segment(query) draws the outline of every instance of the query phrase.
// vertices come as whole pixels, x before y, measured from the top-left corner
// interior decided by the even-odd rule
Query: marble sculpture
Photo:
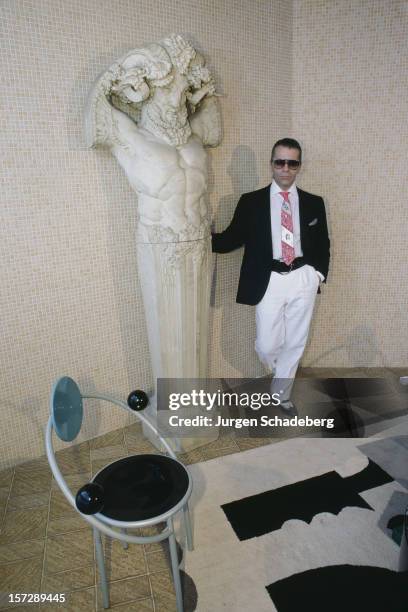
[[[216,147],[221,141],[221,121],[214,80],[202,56],[182,36],[173,34],[169,38],[129,52],[118,60],[97,79],[88,100],[86,112],[86,135],[88,147],[108,147],[124,171],[131,186],[137,195],[136,213],[138,218],[136,242],[139,277],[142,289],[151,359],[154,378],[196,378],[206,376],[211,252],[210,226],[207,196],[207,158],[205,147]],[[181,448],[186,449],[199,445],[203,441],[185,439]],[[155,417],[154,397],[151,415]]]

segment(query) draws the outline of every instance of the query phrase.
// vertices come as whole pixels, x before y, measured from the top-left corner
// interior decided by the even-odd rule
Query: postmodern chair
[[[403,572],[404,571],[408,571],[408,506],[405,512],[402,530],[402,534],[400,554],[399,563],[399,571]]]
[[[45,437],[47,458],[55,479],[68,501],[92,526],[104,608],[109,608],[109,595],[101,537],[101,533],[121,541],[124,548],[130,543],[142,544],[169,540],[170,557],[178,612],[183,612],[183,600],[173,519],[178,512],[183,512],[187,548],[192,551],[193,545],[188,503],[192,490],[192,481],[186,468],[177,458],[169,445],[152,424],[140,411],[147,405],[148,399],[144,391],[134,391],[129,396],[127,404],[110,396],[95,394],[82,394],[76,382],[68,377],[61,377],[54,383],[50,398],[50,414]],[[131,456],[117,460],[105,467],[95,475],[90,483],[86,484],[74,495],[69,488],[57,464],[52,441],[53,430],[62,441],[69,442],[75,439],[81,428],[83,417],[83,400],[92,398],[109,402],[135,415],[158,436],[167,454],[148,454]],[[165,522],[163,530],[155,536],[137,536],[127,532],[128,529],[152,526]]]

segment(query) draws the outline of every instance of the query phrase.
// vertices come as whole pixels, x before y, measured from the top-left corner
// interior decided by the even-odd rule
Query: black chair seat
[[[149,519],[163,514],[175,506],[186,494],[189,484],[189,475],[184,466],[173,459],[163,455],[148,454],[128,457],[118,460],[102,469],[93,480],[104,488],[105,505],[100,513],[115,520],[130,522]]]

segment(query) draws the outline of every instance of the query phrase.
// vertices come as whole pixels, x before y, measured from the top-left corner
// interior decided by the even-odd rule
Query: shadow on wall
[[[211,307],[221,312],[220,333],[220,346],[223,357],[234,369],[247,376],[255,373],[249,372],[248,355],[255,354],[254,344],[255,340],[255,319],[253,307],[236,303],[236,294],[242,257],[242,248],[228,254],[217,254],[213,273],[211,292]],[[215,227],[222,232],[230,223],[240,196],[244,193],[252,191],[258,188],[259,178],[257,170],[257,161],[253,150],[247,146],[241,145],[234,149],[227,171],[232,183],[232,193],[225,196],[219,202],[214,221]],[[224,263],[220,264],[220,258],[224,258]],[[227,219],[220,222],[220,218]]]
[[[47,412],[45,421],[43,411],[38,408],[44,405],[44,396],[27,395],[22,403],[13,403],[6,401],[1,404],[0,408],[8,413],[23,416],[25,421],[29,424],[31,438],[38,440],[44,449],[44,431],[50,415],[49,409]],[[81,443],[97,436],[101,427],[103,405],[99,400],[91,399],[86,399],[84,402],[84,419],[81,431],[73,443],[68,443],[60,441],[54,434],[53,439],[53,443],[56,450],[62,450]],[[7,450],[0,459],[0,470],[6,469],[11,466],[18,465],[41,458],[44,451],[39,455],[28,457],[25,454],[17,455],[18,443],[15,442],[13,447],[10,451],[10,458]],[[101,392],[96,388],[92,377],[81,377],[81,392],[89,394]],[[46,401],[49,402],[49,398],[54,380],[49,385],[48,395]],[[80,452],[78,449],[74,449],[74,455]]]
[[[382,365],[386,366],[386,358],[380,347],[373,328],[363,323],[354,328],[351,333],[347,338],[346,347],[349,363],[355,367],[372,367]]]
[[[387,367],[386,358],[379,345],[375,332],[372,327],[364,323],[361,323],[353,328],[349,335],[344,337],[344,342],[320,354],[308,364],[308,367],[318,366],[323,367],[328,357],[340,352],[346,353],[347,357],[348,367],[361,367],[365,368],[382,366]]]

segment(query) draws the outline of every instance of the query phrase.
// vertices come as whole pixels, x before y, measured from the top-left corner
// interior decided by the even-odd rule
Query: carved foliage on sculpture
[[[209,251],[209,245],[207,240],[203,240],[201,241],[196,241],[182,242],[170,244],[166,244],[164,253],[166,262],[165,267],[166,274],[170,276],[180,269],[187,257],[191,259],[195,269],[199,276],[204,257]]]

